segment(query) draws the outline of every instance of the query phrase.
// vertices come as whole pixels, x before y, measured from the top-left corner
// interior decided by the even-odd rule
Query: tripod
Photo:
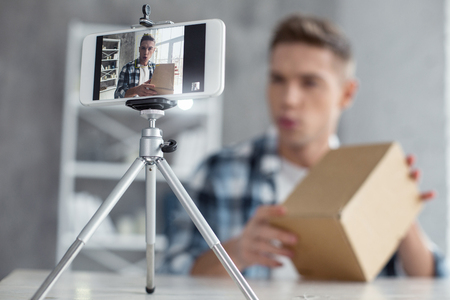
[[[163,110],[175,106],[177,102],[161,98],[143,101],[135,100],[128,100],[127,105],[141,111],[140,115],[149,121],[149,127],[142,130],[139,155],[126,172],[107,198],[86,225],[60,261],[33,296],[32,300],[43,299],[53,285],[63,272],[73,260],[117,203],[141,170],[145,167],[146,181],[146,244],[147,272],[146,289],[147,293],[153,293],[155,289],[155,277],[154,268],[155,250],[156,192],[156,166],[160,171],[168,184],[209,246],[214,252],[233,280],[247,299],[257,300],[257,297],[224,249],[220,242],[166,161],[163,157],[163,152],[171,152],[176,150],[176,142],[172,140],[166,143],[163,141],[161,129],[155,127],[156,120],[165,115]]]

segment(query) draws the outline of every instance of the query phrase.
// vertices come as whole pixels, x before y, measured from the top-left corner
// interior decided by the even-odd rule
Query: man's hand
[[[125,94],[125,97],[129,97],[140,96],[140,97],[151,96],[155,95],[158,93],[154,90],[155,86],[156,85],[150,84],[151,80],[149,80],[138,86],[128,89]]]
[[[421,175],[420,170],[414,168],[414,164],[416,160],[415,156],[410,154],[411,155],[408,155],[406,159],[407,163],[410,168],[410,175],[417,183],[419,180]],[[435,198],[436,194],[436,192],[432,190],[424,192],[421,193],[421,199],[425,201],[431,200]]]
[[[410,276],[433,276],[435,271],[434,268],[434,258],[432,253],[428,248],[425,236],[417,222],[414,222],[399,245],[398,252],[405,272]],[[415,161],[415,157],[412,155],[407,155],[407,163],[410,168],[410,175],[414,180],[418,181],[420,177],[420,171],[413,168]],[[436,196],[434,191],[421,192],[421,200],[426,201],[431,200]]]
[[[281,266],[280,262],[274,259],[274,254],[293,257],[294,253],[285,247],[295,245],[298,239],[294,234],[274,227],[269,224],[269,218],[277,216],[282,216],[286,214],[286,209],[278,205],[276,206],[260,206],[253,217],[247,223],[241,235],[236,238],[232,239],[224,244],[225,249],[241,272],[246,268],[256,264],[272,267],[276,267]],[[227,274],[225,270],[217,259],[212,251],[207,251],[196,260],[191,271],[191,275],[201,275],[226,276]]]
[[[274,259],[274,255],[281,255],[289,257],[293,257],[294,253],[285,247],[295,245],[298,239],[296,235],[281,229],[276,228],[269,224],[270,217],[282,216],[286,214],[285,206],[262,206],[258,208],[254,216],[249,220],[242,233],[235,241],[232,255],[238,268],[242,270],[250,266],[257,264],[272,267],[276,267],[281,266],[281,263]]]

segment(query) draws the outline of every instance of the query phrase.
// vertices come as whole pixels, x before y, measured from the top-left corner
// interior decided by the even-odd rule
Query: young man
[[[267,91],[269,106],[276,130],[256,139],[222,151],[208,158],[199,169],[192,183],[191,195],[236,265],[247,277],[258,278],[281,277],[298,277],[289,260],[294,254],[286,246],[292,246],[301,238],[289,232],[271,226],[268,222],[270,217],[283,215],[287,212],[279,205],[306,174],[330,149],[341,113],[351,104],[357,89],[357,82],[354,78],[354,64],[349,43],[345,36],[331,24],[318,18],[295,15],[282,21],[276,31],[271,44],[270,63],[270,78]],[[171,245],[168,254],[167,269],[177,272],[189,272],[195,275],[226,275],[226,271],[195,229],[191,226],[184,213],[177,210],[169,220],[174,227],[169,227],[168,235]],[[402,262],[404,273],[414,276],[429,276],[440,275],[442,267],[438,256],[429,249],[418,226],[414,224],[400,245],[396,254],[384,270],[384,274],[399,274],[395,267],[397,261]],[[423,194],[423,198],[429,198],[431,194]]]
[[[152,89],[155,87],[150,82],[155,68],[155,64],[149,61],[156,49],[155,46],[155,39],[150,35],[145,35],[141,38],[139,50],[139,58],[126,64],[122,69],[119,76],[119,80],[117,86],[114,96],[116,98],[126,98],[138,96],[152,96],[158,93]]]

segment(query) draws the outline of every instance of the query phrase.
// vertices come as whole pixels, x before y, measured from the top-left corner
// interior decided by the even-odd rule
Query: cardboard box
[[[273,224],[293,232],[299,236],[299,242],[294,250],[296,254],[293,261],[302,277],[312,279],[369,281],[377,276],[396,250],[401,240],[420,211],[422,203],[416,182],[410,177],[410,171],[401,147],[396,143],[343,147],[329,152],[317,165],[313,167],[305,178],[294,190],[283,204],[288,210],[287,216],[271,220]]]
[[[155,84],[155,90],[157,91],[158,95],[162,95],[173,94],[174,90],[174,84],[175,64],[173,63],[166,64],[157,64],[154,71],[153,75],[151,79],[151,84]]]

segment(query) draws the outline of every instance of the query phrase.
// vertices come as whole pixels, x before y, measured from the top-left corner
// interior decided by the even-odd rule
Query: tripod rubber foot
[[[146,290],[147,294],[153,294],[155,290],[155,287],[151,288],[146,287]]]

